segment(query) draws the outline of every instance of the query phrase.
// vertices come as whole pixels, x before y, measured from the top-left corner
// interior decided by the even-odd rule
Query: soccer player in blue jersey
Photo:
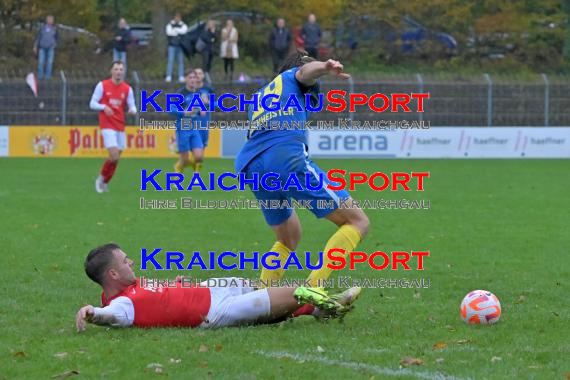
[[[174,168],[177,173],[183,173],[185,166],[192,166],[195,172],[200,172],[203,160],[203,155],[204,145],[195,123],[200,118],[204,116],[207,112],[197,110],[185,111],[192,102],[192,99],[196,91],[197,74],[192,70],[187,73],[185,86],[177,92],[185,98],[182,105],[183,111],[178,110],[174,105],[170,108],[169,112],[177,117],[176,124],[176,137],[179,155],[179,159],[176,163]],[[190,120],[193,124],[187,123],[182,124],[183,119]]]
[[[238,154],[235,163],[236,173],[244,172],[247,178],[252,178],[254,173],[259,173],[259,178],[270,172],[278,173],[280,182],[284,184],[291,173],[296,173],[300,184],[305,184],[308,175],[313,188],[319,185],[319,174],[324,172],[309,158],[305,131],[301,129],[285,129],[253,129],[249,131],[247,141]],[[316,61],[301,52],[288,57],[276,77],[268,84],[258,91],[260,100],[264,95],[273,94],[279,96],[280,110],[282,110],[291,94],[295,94],[304,111],[299,111],[293,108],[283,113],[266,111],[260,107],[256,113],[250,106],[248,114],[249,120],[253,122],[257,120],[287,122],[291,125],[293,121],[300,122],[307,121],[308,115],[305,105],[305,94],[317,95],[319,90],[318,79],[323,76],[329,75],[346,80],[350,75],[343,72],[343,65],[337,61],[331,60],[324,62]],[[349,194],[344,190],[336,192],[326,188],[327,178],[324,173],[324,186],[321,190],[301,190],[292,185],[289,190],[268,191],[259,186],[259,191],[252,191],[258,200],[309,200],[315,217],[328,219],[339,227],[326,244],[324,253],[333,248],[344,249],[348,252],[352,251],[368,232],[369,221],[363,210],[356,208],[339,208],[339,198],[349,198]],[[301,236],[301,227],[299,219],[295,211],[290,209],[276,209],[262,208],[265,219],[276,235],[276,241],[270,251],[279,253],[279,258],[284,263],[292,251],[296,250]],[[312,286],[317,286],[318,280],[328,278],[333,270],[326,267],[329,261],[325,254],[321,269],[314,270],[309,276]],[[283,269],[270,270],[263,269],[261,275],[262,280],[281,279],[285,273]],[[318,209],[317,200],[333,200],[334,206],[328,209]],[[352,206],[352,199],[348,199],[347,204]]]
[[[205,106],[208,107],[209,101],[209,94],[214,92],[211,86],[204,83],[205,76],[204,72],[201,68],[197,68],[193,71],[195,71],[197,78],[195,86],[195,91],[199,93]],[[202,128],[198,130],[204,146],[204,150],[208,146],[209,136],[208,122],[211,120],[211,112],[206,112],[204,116],[197,115],[197,118],[201,123]]]

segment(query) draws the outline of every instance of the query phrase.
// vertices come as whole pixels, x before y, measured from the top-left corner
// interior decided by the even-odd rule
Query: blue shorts
[[[204,147],[207,147],[209,138],[209,130],[205,129],[202,129],[198,130],[200,136]]]
[[[178,149],[178,153],[188,152],[194,149],[203,149],[204,145],[199,134],[197,130],[182,130],[176,129],[176,137]]]
[[[279,179],[271,178],[270,181],[280,181],[281,189],[285,184],[291,173],[295,173],[299,183],[304,187],[298,190],[296,186],[291,186],[286,190],[268,191],[260,185],[258,191],[252,191],[257,199],[265,201],[277,200],[282,204],[286,199],[290,204],[292,199],[299,201],[307,200],[308,208],[316,217],[321,218],[326,216],[339,207],[339,198],[348,198],[350,194],[346,190],[334,191],[326,188],[327,180],[326,173],[315,164],[308,156],[304,144],[297,142],[291,143],[274,145],[251,160],[245,168],[246,178],[252,178],[254,173],[259,173],[259,179],[266,173],[273,172],[279,175]],[[286,221],[292,215],[293,210],[289,208],[267,208],[260,205],[266,221],[269,225],[278,225]],[[323,187],[319,190],[309,190],[305,189],[306,178],[309,178],[311,187],[316,187],[319,183],[319,173],[323,173]],[[324,207],[316,202],[320,200],[325,200],[328,206],[332,200],[332,206]]]

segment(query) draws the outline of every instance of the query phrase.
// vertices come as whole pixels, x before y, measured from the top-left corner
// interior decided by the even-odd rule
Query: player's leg
[[[280,191],[269,191],[264,189],[260,183],[258,191],[252,191],[254,195],[259,202],[266,222],[274,232],[276,240],[269,252],[275,252],[279,255],[278,259],[283,263],[287,260],[291,251],[296,249],[301,236],[301,227],[299,219],[294,210],[268,207],[272,201],[282,202],[287,199]],[[275,172],[279,171],[279,159],[287,159],[288,155],[284,154],[280,150],[272,148],[254,159],[250,163],[244,170],[247,178],[253,178],[254,173],[258,173],[260,179],[266,173],[271,171]],[[260,276],[262,288],[273,279],[281,279],[286,271],[282,268],[273,269],[263,268]]]
[[[325,245],[323,261],[321,269],[314,270],[309,277],[312,287],[318,286],[318,280],[327,279],[333,271],[326,266],[329,262],[325,252],[333,248],[343,249],[347,252],[353,251],[368,231],[370,221],[361,209],[345,208],[339,208],[341,202],[348,207],[352,207],[352,200],[346,191],[333,191],[326,188],[328,181],[325,172],[321,169],[305,154],[302,169],[298,170],[298,179],[302,184],[309,177],[312,188],[319,187],[321,177],[323,180],[322,189],[310,191],[306,190],[300,191],[294,188],[290,191],[291,198],[299,200],[309,200],[311,207],[310,211],[319,218],[325,217],[335,223],[339,228],[329,239]]]
[[[212,288],[211,311],[208,315],[207,320],[201,327],[214,328],[251,325],[252,324],[269,323],[280,320],[284,317],[290,316],[293,312],[299,308],[299,303],[310,303],[322,310],[327,310],[331,316],[340,316],[346,309],[323,292],[316,290],[304,288],[275,288],[259,290],[236,296],[223,296],[229,292],[224,288]]]
[[[205,150],[208,145],[209,139],[209,130],[207,129],[200,129],[199,132],[200,138],[201,138],[204,149]],[[207,121],[204,126],[203,124],[202,127],[205,128],[207,127]]]
[[[201,138],[198,130],[190,130],[190,137],[189,142],[191,151],[193,156],[194,162],[193,168],[195,173],[200,173],[202,166],[204,154],[204,145]]]
[[[187,131],[176,130],[176,136],[177,146],[179,154],[179,158],[175,164],[174,168],[175,172],[179,173],[183,173],[185,167],[190,166],[194,166],[194,158],[189,153],[191,149],[190,140],[190,133]]]
[[[125,141],[125,137],[124,133],[109,129],[102,129],[101,132],[103,137],[104,145],[108,152],[108,157],[104,162],[102,168],[101,166],[100,174],[97,179],[95,185],[96,191],[100,193],[108,191],[107,185],[114,175],[119,161],[122,149],[124,149]]]
[[[331,275],[332,269],[327,267],[330,261],[326,255],[329,250],[334,248],[339,249],[343,249],[347,253],[354,250],[367,233],[369,228],[369,220],[365,213],[360,209],[356,208],[345,208],[337,209],[324,217],[336,224],[339,228],[329,239],[326,244],[324,250],[325,254],[323,258],[323,263],[322,268],[312,271],[308,278],[313,286],[317,286],[319,280],[326,279]],[[352,198],[350,198],[346,201],[347,207],[353,207]]]
[[[182,151],[184,152],[179,152],[179,157],[175,164],[174,169],[176,173],[178,173],[182,174],[184,170],[185,167],[188,166],[193,165],[190,163],[191,161],[190,155],[188,151]]]

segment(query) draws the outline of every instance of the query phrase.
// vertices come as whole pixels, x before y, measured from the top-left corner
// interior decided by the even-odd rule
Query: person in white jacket
[[[184,57],[181,46],[181,37],[188,32],[188,26],[182,21],[180,13],[176,13],[173,19],[166,25],[166,34],[168,38],[168,57],[166,77],[166,82],[171,82],[174,60],[176,59],[178,63],[178,74],[179,82],[185,82],[184,69]]]
[[[226,80],[232,80],[234,68],[234,60],[239,58],[238,47],[237,45],[238,41],[238,32],[234,25],[232,19],[227,19],[226,26],[222,29],[221,36],[222,41],[221,46],[220,57],[222,57],[224,61],[224,68]]]

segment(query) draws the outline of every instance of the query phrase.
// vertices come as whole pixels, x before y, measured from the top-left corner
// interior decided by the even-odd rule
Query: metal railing
[[[355,112],[320,112],[316,117],[327,121],[343,118],[358,120],[400,120],[429,122],[432,127],[443,126],[570,126],[570,77],[550,77],[545,74],[522,78],[493,76],[485,74],[468,77],[450,74],[443,76],[419,74],[404,76],[384,75],[380,73],[372,77],[362,77],[355,73],[350,81],[323,81],[320,88],[323,93],[333,89],[370,95],[377,93],[430,93],[430,99],[424,101],[424,113],[416,113],[416,99],[410,104],[411,112],[391,112],[375,113],[365,106],[358,106]],[[102,78],[86,75],[72,75],[60,70],[60,74],[51,80],[38,83],[38,95],[36,99],[23,77],[0,78],[0,125],[95,125],[99,122],[97,112],[89,110],[89,101],[96,83]],[[171,92],[176,92],[183,84],[165,83],[162,79],[146,77],[143,72],[130,72],[130,83],[133,87],[137,104],[140,109],[140,90]],[[213,86],[218,94],[229,92],[251,94],[263,84],[263,80],[243,83],[218,82],[214,79]],[[214,112],[213,120],[240,120],[247,117],[243,112]],[[138,124],[140,116],[146,119],[168,119],[168,115],[151,112],[128,118],[128,124]],[[164,106],[164,96],[158,102]]]

